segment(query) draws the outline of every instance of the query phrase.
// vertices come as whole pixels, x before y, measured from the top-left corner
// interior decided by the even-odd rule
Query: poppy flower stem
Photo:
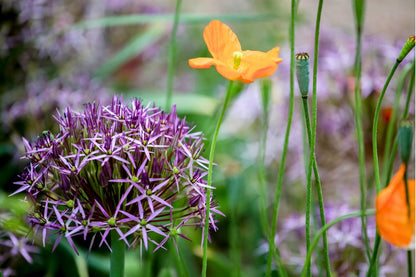
[[[397,68],[400,63],[397,59],[389,74],[384,85],[376,106],[373,122],[373,129],[372,136],[373,148],[374,170],[376,189],[378,195],[381,189],[380,182],[378,157],[377,142],[377,133],[378,117],[382,101],[384,97],[387,88]],[[378,251],[380,243],[380,237],[377,231],[376,236],[374,244],[372,256],[370,262],[369,269],[366,276],[371,276],[377,268],[375,265],[377,263]]]
[[[311,240],[310,219],[311,214],[312,194],[312,176],[311,178],[312,172],[311,167],[313,160],[311,156],[309,156],[309,160],[307,170],[307,191],[306,200],[305,223],[306,245],[306,250],[310,249]],[[308,141],[309,149],[311,145],[311,128],[310,121],[308,104],[307,100],[308,96],[302,96],[302,103],[304,119]],[[310,261],[308,261],[308,265],[306,266],[307,272],[307,276],[311,276]]]
[[[396,93],[392,113],[391,117],[388,123],[387,131],[386,140],[384,147],[384,156],[382,168],[382,174],[381,183],[383,184],[389,181],[391,177],[387,178],[388,173],[388,169],[389,163],[391,157],[395,157],[395,153],[391,152],[392,148],[392,143],[394,130],[396,126],[396,121],[398,116],[398,112],[400,101],[400,97],[402,94],[402,90],[406,79],[408,75],[412,73],[413,64],[407,64],[405,68],[402,71],[397,82]],[[385,158],[389,156],[390,158]]]
[[[278,173],[278,177],[276,185],[275,198],[273,210],[273,214],[271,228],[271,233],[272,235],[276,234],[278,215],[279,203],[280,201],[281,189],[283,181],[283,177],[288,146],[291,127],[293,114],[294,98],[294,81],[295,59],[295,21],[297,4],[297,0],[291,0],[291,12],[290,35],[290,49],[291,53],[290,60],[290,93],[287,123],[284,142],[280,164]],[[267,273],[271,273],[271,267],[272,261],[276,248],[274,238],[269,245],[269,249],[267,267]]]
[[[120,236],[119,235],[115,229],[114,229],[110,231],[111,235],[111,258],[110,277],[123,277],[124,275],[124,270],[125,250],[126,246],[123,240],[119,240]]]
[[[355,76],[355,84],[354,95],[355,109],[354,109],[357,138],[358,147],[359,169],[360,199],[360,209],[364,212],[366,208],[366,187],[365,156],[364,138],[362,124],[362,109],[361,102],[362,98],[361,91],[361,62],[362,32],[362,28],[365,6],[365,1],[353,0],[354,11],[354,15],[356,23],[356,41],[355,70],[354,68]],[[368,261],[371,257],[371,253],[367,231],[367,218],[362,214],[361,221],[361,231],[367,257]]]
[[[398,135],[396,135],[396,136],[393,143],[392,149],[390,152],[390,156],[388,165],[386,178],[384,178],[384,187],[387,187],[391,178],[391,175],[395,158],[397,152],[398,146]],[[413,89],[415,80],[415,60],[413,60],[412,65],[412,72],[410,82],[408,89],[408,93],[407,95],[405,107],[402,113],[401,118],[402,121],[406,119],[408,115],[408,113],[411,97],[413,93]]]
[[[315,150],[316,135],[317,117],[317,71],[318,67],[319,47],[319,42],[320,26],[321,16],[322,12],[323,0],[320,0],[318,5],[315,30],[314,47],[313,77],[312,82],[312,125],[310,145],[310,159],[312,159],[312,165],[315,175],[316,186],[318,194],[318,198],[320,213],[321,225],[324,226],[325,224],[325,215],[323,199],[322,190],[317,168]],[[326,273],[327,276],[331,276],[331,272],[328,251],[327,236],[325,231],[322,236],[323,244],[323,248]],[[312,169],[309,167],[309,171]]]
[[[220,114],[214,131],[213,136],[211,143],[209,158],[209,164],[207,182],[207,188],[206,195],[207,199],[206,204],[206,209],[204,229],[203,246],[203,255],[202,272],[201,276],[204,277],[206,276],[207,268],[207,255],[208,241],[209,223],[211,200],[210,202],[211,196],[212,172],[213,166],[213,162],[215,150],[217,139],[221,124],[223,120],[225,112],[231,99],[233,86],[234,81],[230,81],[227,90],[226,94]]]
[[[167,85],[166,98],[166,105],[165,109],[168,113],[170,111],[172,103],[172,93],[173,85],[174,67],[176,48],[176,37],[179,20],[182,0],[177,0],[176,5],[174,19],[173,27],[172,28],[170,44],[169,48],[169,52],[168,75]]]
[[[343,220],[354,217],[358,217],[362,215],[362,211],[358,211],[356,212],[350,213],[343,216],[341,216],[329,222],[323,226],[321,228],[317,233],[312,241],[310,249],[308,249],[305,261],[304,268],[303,266],[301,277],[303,277],[307,276],[306,273],[306,267],[307,267],[312,255],[313,251],[317,244],[321,236],[330,228],[337,223]],[[365,216],[373,215],[375,214],[375,210],[373,209],[369,209],[365,211]]]

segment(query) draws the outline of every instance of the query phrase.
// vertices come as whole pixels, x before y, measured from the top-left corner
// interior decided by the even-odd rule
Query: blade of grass
[[[184,114],[191,114],[207,116],[211,116],[215,113],[216,109],[220,102],[215,98],[190,92],[185,92],[173,91],[172,103],[176,104],[177,112]],[[143,99],[144,102],[154,102],[158,106],[164,106],[166,99],[166,95],[165,91],[157,90],[142,90],[138,91],[124,91],[123,94],[128,97],[137,97]]]
[[[130,41],[128,42],[126,46],[107,61],[101,66],[98,69],[95,73],[95,76],[101,79],[104,79],[110,75],[122,65],[130,59],[135,56],[140,54],[157,40],[164,34],[162,26],[158,24],[154,24],[154,25],[143,33],[141,33],[136,36]]]
[[[98,19],[83,21],[72,25],[67,31],[74,29],[84,29],[99,28],[115,26],[120,26],[140,24],[162,22],[160,23],[173,22],[175,15],[173,14],[136,14],[132,15],[127,15],[104,17]],[[270,13],[265,14],[213,14],[209,15],[201,14],[181,14],[179,21],[187,23],[205,23],[215,18],[221,21],[266,21],[276,19],[277,15]]]

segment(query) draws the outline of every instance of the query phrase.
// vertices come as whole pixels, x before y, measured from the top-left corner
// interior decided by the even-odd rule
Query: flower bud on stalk
[[[296,54],[296,74],[300,91],[302,97],[306,97],[308,96],[309,86],[309,56],[308,54],[304,52],[305,53],[300,53]]]
[[[402,162],[406,164],[407,165],[410,159],[411,154],[412,150],[413,134],[413,127],[412,122],[408,121],[405,121],[400,124],[398,136],[399,142],[399,151]]]
[[[414,47],[415,45],[415,36],[413,35],[411,36],[409,36],[409,37],[402,49],[396,61],[400,63]]]

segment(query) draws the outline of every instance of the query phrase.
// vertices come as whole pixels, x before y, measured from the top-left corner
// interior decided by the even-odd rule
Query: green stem
[[[312,200],[312,166],[313,160],[309,154],[309,159],[307,171],[307,192],[306,203],[305,222],[306,244],[306,250],[310,249],[311,238],[310,223],[311,210]],[[303,111],[304,119],[308,141],[309,147],[309,151],[311,144],[311,130],[309,112],[308,104],[307,99],[307,95],[302,97]],[[310,260],[309,259],[307,269],[307,276],[311,276]]]
[[[415,60],[413,60],[412,65],[413,70],[411,76],[410,85],[409,83],[408,93],[407,95],[405,108],[403,112],[402,119],[403,120],[405,120],[408,114],[409,107],[412,93],[413,93],[413,89],[415,81]]]
[[[366,183],[365,160],[365,155],[364,138],[362,125],[361,86],[361,67],[362,25],[361,27],[362,19],[363,8],[358,2],[354,1],[356,13],[355,14],[357,23],[356,24],[356,32],[357,36],[356,41],[355,72],[355,89],[354,93],[355,109],[354,109],[356,128],[358,148],[359,168],[360,199],[360,210],[364,212],[366,208]],[[369,241],[367,233],[367,227],[366,218],[363,214],[361,217],[361,231],[365,247],[366,254],[369,261],[371,254],[369,245]]]
[[[203,246],[203,257],[202,272],[201,276],[204,277],[206,276],[207,268],[207,257],[208,239],[209,225],[209,221],[211,202],[211,190],[212,176],[213,162],[216,144],[219,131],[226,110],[232,93],[233,81],[230,81],[227,90],[225,98],[216,126],[211,143],[209,158],[209,164],[207,182],[208,187],[206,191],[206,208],[204,229]]]
[[[289,107],[287,123],[283,148],[279,169],[277,182],[276,187],[275,198],[273,210],[273,215],[271,227],[271,234],[275,235],[277,228],[278,212],[282,185],[283,181],[283,177],[288,146],[291,127],[292,121],[294,101],[294,80],[295,58],[295,27],[296,5],[296,0],[291,0],[291,12],[290,35],[290,53],[291,51],[290,60],[290,92]],[[272,245],[269,245],[268,268],[271,267],[271,263],[276,249],[274,239],[272,241]]]
[[[110,231],[111,239],[111,258],[110,277],[123,277],[124,275],[124,270],[125,250],[126,246],[124,241],[123,240],[119,240],[119,235],[116,230],[115,231],[114,229]]]
[[[310,146],[310,159],[312,159],[312,164],[314,172],[317,189],[320,212],[321,222],[322,226],[326,225],[325,224],[325,218],[323,202],[322,190],[319,176],[317,166],[315,152],[316,133],[317,121],[317,71],[319,51],[319,40],[320,26],[321,16],[322,12],[323,0],[320,0],[318,6],[316,21],[315,35],[314,42],[314,52],[313,75],[313,92],[312,99],[313,97],[312,106],[312,126]],[[331,272],[329,258],[328,254],[327,237],[326,232],[324,232],[323,237],[323,246],[325,265],[327,276],[331,276]]]
[[[307,264],[310,259],[314,249],[316,246],[319,240],[321,235],[322,235],[330,228],[337,223],[343,220],[354,217],[358,217],[362,215],[362,211],[359,211],[351,213],[343,216],[341,216],[329,222],[321,228],[315,236],[313,240],[312,239],[311,247],[308,251],[305,260],[305,264],[302,271],[302,277],[306,276],[306,268]],[[366,216],[375,214],[375,209],[370,209],[372,210],[366,210],[365,213]]]
[[[408,272],[408,277],[412,277],[413,275],[413,271],[412,267],[413,269],[412,263],[413,261],[412,256],[412,252],[411,250],[407,250],[407,256]]]
[[[373,122],[373,127],[372,136],[373,148],[374,170],[376,189],[378,195],[381,189],[380,183],[379,168],[378,158],[377,145],[377,129],[379,112],[381,107],[381,104],[388,86],[400,62],[397,59],[390,72],[384,85],[376,106]],[[371,258],[368,272],[366,276],[371,276],[372,272],[374,269],[376,262],[377,264],[378,251],[380,243],[380,238],[378,233],[376,233],[376,237],[373,249],[372,257]]]
[[[397,119],[400,100],[400,96],[401,96],[404,83],[406,78],[412,69],[412,64],[408,64],[403,70],[398,79],[395,97],[393,109],[391,117],[388,123],[387,129],[386,140],[384,148],[381,184],[385,183],[387,178],[388,168],[390,159],[388,158],[391,156],[395,157],[395,154],[391,152],[393,136],[393,132],[396,126],[396,119]]]
[[[373,253],[371,258],[369,267],[368,271],[366,275],[368,277],[372,276],[372,275],[376,269],[376,265],[378,257],[378,250],[381,242],[381,238],[377,231],[376,235],[373,249]]]
[[[373,151],[374,167],[375,179],[377,194],[381,191],[380,185],[379,166],[378,159],[377,138],[377,130],[379,113],[381,106],[381,104],[385,94],[387,88],[393,75],[397,68],[400,62],[396,60],[396,61],[388,76],[381,93],[376,106],[373,122],[373,131],[372,133]]]
[[[170,111],[172,103],[172,95],[174,66],[176,49],[176,37],[180,14],[182,0],[177,0],[176,5],[173,25],[172,29],[171,36],[169,51],[168,77],[167,83],[166,100],[166,107],[165,111],[168,112]]]
[[[408,115],[408,111],[412,94],[413,94],[413,90],[415,79],[415,60],[413,60],[412,65],[412,72],[406,100],[405,107],[402,114],[401,119],[401,120],[405,120],[406,119]],[[386,178],[383,180],[385,181],[384,186],[385,188],[389,184],[389,180],[390,180],[394,162],[398,146],[398,137],[397,134],[394,140],[392,149],[390,155],[389,161]]]

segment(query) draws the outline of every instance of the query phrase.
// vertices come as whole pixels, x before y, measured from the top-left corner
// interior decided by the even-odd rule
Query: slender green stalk
[[[408,115],[408,111],[412,94],[413,94],[413,90],[415,79],[415,60],[413,60],[412,65],[413,70],[412,71],[408,92],[405,104],[405,107],[402,114],[401,119],[402,121],[406,119]],[[388,187],[387,186],[391,177],[392,170],[398,146],[398,137],[397,134],[394,140],[393,145],[390,156],[389,161],[386,178],[384,180],[384,187]]]
[[[167,83],[166,100],[166,106],[165,110],[166,112],[170,111],[172,103],[172,96],[174,65],[175,61],[176,45],[176,37],[178,24],[179,22],[180,12],[182,0],[177,0],[176,4],[174,20],[172,29],[171,36],[169,51],[168,77]]]
[[[219,131],[226,110],[232,93],[233,81],[230,81],[227,90],[223,105],[218,119],[211,143],[209,158],[209,164],[207,182],[208,187],[206,193],[206,209],[204,229],[203,246],[203,254],[202,275],[200,276],[204,277],[206,276],[207,268],[207,254],[208,242],[209,222],[211,202],[211,192],[212,176],[213,162],[216,144]]]
[[[294,46],[295,42],[295,28],[296,6],[296,0],[291,0],[291,12],[290,35],[290,53],[291,51],[290,60],[290,91],[289,108],[288,115],[287,124],[283,148],[279,169],[277,182],[276,187],[275,198],[273,210],[273,215],[271,227],[271,234],[275,235],[277,227],[278,212],[280,199],[281,189],[283,181],[283,177],[288,146],[291,127],[292,121],[294,101],[294,80],[295,58],[295,50]],[[272,259],[276,250],[274,239],[272,241],[272,245],[269,245],[268,268],[271,268]]]
[[[310,159],[312,159],[312,164],[315,176],[315,178],[318,195],[319,206],[320,210],[321,224],[323,227],[325,224],[325,214],[324,210],[322,190],[319,176],[317,168],[315,150],[316,135],[317,117],[317,71],[319,51],[319,42],[320,24],[321,16],[322,12],[323,0],[320,0],[318,6],[316,21],[315,35],[314,42],[314,52],[313,75],[312,114],[312,128],[311,132],[310,153]],[[328,253],[327,238],[326,231],[323,234],[323,248],[325,264],[326,272],[327,276],[331,276],[331,272],[329,258]]]
[[[111,258],[110,277],[123,277],[124,275],[124,270],[125,250],[126,246],[124,241],[123,240],[119,240],[119,235],[116,230],[112,230],[110,231],[111,239]]]
[[[373,122],[372,140],[373,144],[373,150],[374,166],[375,180],[377,193],[379,193],[381,189],[380,186],[379,166],[378,159],[377,138],[377,130],[379,113],[381,106],[382,101],[384,97],[386,90],[394,73],[396,70],[400,62],[396,61],[388,76],[381,93],[376,106]]]
[[[403,112],[402,118],[401,119],[403,120],[407,118],[410,102],[411,96],[413,92],[413,89],[415,81],[415,60],[413,60],[412,65],[413,70],[411,76],[410,84],[409,85],[408,92],[406,100],[405,108]]]
[[[406,78],[412,69],[412,64],[407,64],[398,78],[394,103],[391,117],[388,123],[386,137],[386,141],[385,141],[383,158],[382,173],[381,184],[385,183],[388,171],[389,161],[391,159],[387,158],[391,155],[396,156],[391,152],[392,148],[393,132],[396,126],[396,119],[397,119],[400,100],[400,96],[401,96],[404,83]]]
[[[412,277],[413,275],[413,271],[412,267],[413,269],[412,263],[413,261],[412,256],[412,252],[411,250],[407,250],[407,256],[408,272],[408,277]]]
[[[362,124],[362,108],[361,104],[362,99],[361,92],[361,62],[362,32],[362,28],[364,9],[364,5],[363,1],[354,0],[354,7],[356,22],[356,45],[355,68],[355,84],[354,97],[355,107],[354,111],[358,146],[359,170],[360,198],[360,210],[364,212],[366,208],[366,183],[365,160],[365,155],[364,138]],[[364,214],[361,217],[361,231],[366,253],[368,260],[371,258],[371,254],[367,232],[367,220]]]
[[[274,240],[273,236],[270,232],[268,221],[267,208],[267,184],[266,180],[265,157],[266,146],[268,126],[269,111],[269,107],[270,89],[263,89],[262,94],[262,101],[263,113],[259,151],[258,172],[260,195],[260,218],[263,231],[270,245],[272,240]],[[271,277],[271,266],[269,271],[267,269],[266,276]]]
[[[302,272],[301,276],[303,277],[306,276],[306,268],[307,264],[310,259],[314,249],[316,246],[321,236],[330,228],[337,223],[341,221],[349,218],[361,216],[362,212],[361,211],[357,211],[357,212],[350,213],[346,215],[342,216],[339,217],[329,222],[321,228],[315,236],[313,240],[312,239],[311,247],[308,251],[305,259],[305,263]],[[365,211],[366,216],[375,214],[375,210],[374,209],[370,209]]]
[[[374,244],[373,251],[370,262],[369,268],[366,275],[368,277],[372,276],[375,270],[376,270],[376,266],[378,258],[378,250],[380,246],[381,240],[381,238],[377,231]]]
[[[311,239],[311,233],[310,226],[311,228],[310,219],[311,215],[312,197],[312,172],[311,168],[312,168],[313,159],[309,155],[309,159],[307,171],[307,194],[306,201],[305,222],[306,244],[306,250],[310,249]],[[306,130],[309,148],[310,151],[311,141],[311,130],[309,112],[308,104],[307,99],[307,95],[302,97],[302,103],[304,119]],[[306,268],[307,270],[307,276],[311,276],[310,259]]]
[[[378,118],[381,105],[385,93],[395,71],[400,63],[397,59],[390,72],[384,85],[376,106],[373,122],[373,128],[372,135],[373,147],[374,171],[376,187],[377,195],[381,189],[380,182],[379,169],[377,143],[377,132]],[[366,276],[371,276],[374,270],[376,270],[375,264],[377,263],[378,251],[380,243],[380,237],[377,231],[372,256],[370,262],[369,269]]]

